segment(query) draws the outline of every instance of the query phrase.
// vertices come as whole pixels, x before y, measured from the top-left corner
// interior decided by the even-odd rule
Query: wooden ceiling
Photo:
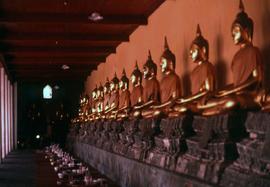
[[[85,79],[88,74],[97,67],[98,64],[104,62],[108,55],[115,52],[117,46],[122,42],[129,40],[129,35],[140,25],[146,25],[148,16],[157,8],[161,5],[164,0],[0,0],[0,51],[4,56],[7,69],[13,78],[17,80],[32,81],[48,80]],[[93,12],[97,12],[101,14],[104,19],[96,22],[89,19],[89,17]],[[60,67],[65,64],[71,67],[69,70],[64,70]]]

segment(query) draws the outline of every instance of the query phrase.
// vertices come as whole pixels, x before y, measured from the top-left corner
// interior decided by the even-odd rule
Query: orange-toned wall
[[[116,71],[119,78],[124,67],[129,76],[134,68],[135,60],[137,60],[141,69],[147,58],[147,52],[150,48],[153,59],[158,64],[160,56],[163,51],[164,36],[167,36],[170,48],[176,54],[176,73],[180,75],[185,96],[190,88],[189,73],[194,67],[188,56],[189,47],[195,36],[196,26],[199,22],[203,35],[209,41],[210,49],[210,61],[215,65],[217,73],[217,78],[218,88],[232,81],[232,76],[230,70],[231,59],[238,48],[233,44],[230,31],[231,24],[238,12],[239,0],[167,0],[149,17],[147,26],[139,26],[130,36],[130,41],[120,44],[117,48],[116,53],[108,56],[105,63],[100,64],[97,69],[90,74],[85,83],[85,90],[87,94],[94,88],[95,84],[100,82],[104,83],[107,76],[111,79]],[[268,73],[267,80],[270,80],[270,0],[244,0],[245,9],[248,14],[253,20],[255,24],[254,37],[253,43],[260,48],[263,54],[265,66]],[[158,76],[160,79],[160,68]]]

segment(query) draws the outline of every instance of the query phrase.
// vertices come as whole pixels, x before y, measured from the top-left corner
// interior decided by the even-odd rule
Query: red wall
[[[88,94],[94,88],[95,84],[100,82],[104,83],[107,75],[111,80],[115,71],[120,78],[123,67],[130,76],[135,64],[135,60],[137,60],[141,69],[147,58],[147,52],[150,48],[153,59],[158,65],[160,56],[163,51],[164,36],[167,36],[170,48],[176,56],[176,73],[180,75],[185,96],[190,88],[189,73],[194,67],[188,56],[189,47],[192,41],[195,37],[196,25],[200,24],[203,36],[209,41],[210,51],[210,61],[215,65],[217,73],[217,82],[219,88],[232,81],[232,76],[230,70],[230,65],[232,57],[237,50],[232,41],[230,29],[233,21],[238,11],[239,0],[194,0],[190,1],[178,0],[167,0],[149,17],[147,26],[140,26],[131,34],[129,42],[124,42],[117,47],[116,54],[112,54],[106,58],[106,62],[99,65],[96,71],[93,71],[88,77],[85,83],[85,89]],[[263,54],[266,70],[269,75],[266,80],[270,80],[270,0],[244,0],[245,9],[248,14],[254,21],[254,38],[253,43],[260,48]],[[160,79],[160,68],[158,74]]]

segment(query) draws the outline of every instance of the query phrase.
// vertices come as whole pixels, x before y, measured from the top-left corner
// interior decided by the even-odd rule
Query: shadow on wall
[[[219,33],[216,38],[216,43],[217,57],[217,61],[215,66],[216,70],[216,88],[219,89],[223,88],[226,84],[226,80],[228,73],[228,71],[226,67],[226,63],[222,56],[222,52],[223,40],[221,34]],[[224,76],[219,76],[222,75]]]
[[[265,71],[265,85],[268,91],[270,90],[270,53],[270,23],[269,25],[270,17],[270,2],[268,1],[264,1],[264,7],[265,9],[262,18],[262,26],[263,24],[262,33],[264,38],[263,38],[266,44],[267,45],[262,48],[262,53],[264,65]]]
[[[189,49],[185,43],[183,50],[183,69],[182,84],[182,88],[183,90],[182,95],[185,96],[189,95],[190,93],[191,87],[190,72],[188,71],[189,63],[188,65],[189,61]]]

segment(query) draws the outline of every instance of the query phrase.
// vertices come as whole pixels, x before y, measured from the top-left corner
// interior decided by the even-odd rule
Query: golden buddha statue
[[[128,117],[128,114],[130,106],[130,97],[129,84],[129,80],[126,75],[125,69],[123,69],[122,76],[119,85],[120,91],[119,106],[117,112],[117,119],[120,120],[121,120]]]
[[[153,111],[148,109],[152,106],[159,103],[160,101],[160,92],[159,83],[156,77],[157,73],[157,66],[153,61],[152,59],[150,50],[149,49],[148,58],[146,62],[143,67],[143,74],[145,82],[143,93],[143,97],[142,102],[136,104],[134,107],[135,112],[134,113],[134,117],[137,117],[141,115],[145,118],[153,117]]]
[[[240,48],[234,56],[232,62],[231,66],[233,77],[233,84],[229,85],[224,89],[217,92],[211,100],[206,100],[205,104],[197,107],[204,110],[202,115],[213,115],[227,112],[237,108],[250,110],[255,109],[259,109],[260,107],[258,100],[259,96],[259,90],[261,90],[263,73],[262,61],[261,54],[258,48],[253,46],[252,42],[253,32],[253,22],[251,18],[247,14],[244,10],[243,2],[240,0],[240,11],[237,16],[232,25],[231,30],[234,44],[239,46]]]
[[[119,79],[117,77],[116,72],[115,75],[113,79],[111,80],[110,85],[110,89],[111,95],[109,101],[109,107],[106,111],[105,109],[106,118],[109,119],[115,119],[116,117],[116,113],[118,108],[119,102]]]
[[[110,100],[110,94],[111,96],[110,89],[110,82],[107,76],[106,81],[104,85],[104,91],[103,89],[104,95],[104,111],[108,110],[110,106],[109,102]]]
[[[104,101],[103,87],[101,83],[100,84],[100,85],[97,90],[97,112],[96,119],[100,119],[102,117],[102,113],[104,109],[103,103]]]
[[[142,79],[142,75],[141,71],[140,71],[136,60],[135,70],[132,72],[131,77],[131,81],[133,85],[133,89],[131,93],[131,106],[134,107],[142,104],[143,102],[143,92]]]
[[[98,91],[97,84],[96,86],[92,91],[91,96],[92,94],[91,105],[91,113],[88,117],[89,120],[91,121],[95,120],[95,117],[97,113],[97,105],[98,103],[97,98],[98,100],[97,95],[97,89]]]
[[[153,105],[152,107],[154,111],[153,115],[156,116],[160,115],[162,111],[162,113],[169,116],[173,116],[178,115],[176,111],[174,111],[172,107],[174,106],[176,99],[178,99],[181,95],[181,89],[180,80],[179,76],[175,73],[175,55],[170,51],[166,37],[165,38],[165,42],[164,49],[165,49],[160,59],[160,65],[163,76],[161,81],[160,84],[160,98],[161,104],[159,105]]]
[[[200,26],[198,25],[197,27],[196,38],[194,39],[190,48],[190,57],[193,62],[197,64],[197,65],[193,70],[191,73],[191,91],[192,95],[184,98],[181,98],[176,101],[176,106],[173,108],[177,111],[185,113],[188,109],[195,113],[199,113],[200,111],[197,106],[197,104],[204,101],[205,96],[210,94],[214,91],[215,87],[215,74],[213,65],[208,61],[209,47],[208,41],[202,36]]]
[[[80,105],[78,113],[80,121],[82,122],[86,121],[88,112],[87,110],[88,100],[87,95],[83,94],[80,96]]]

